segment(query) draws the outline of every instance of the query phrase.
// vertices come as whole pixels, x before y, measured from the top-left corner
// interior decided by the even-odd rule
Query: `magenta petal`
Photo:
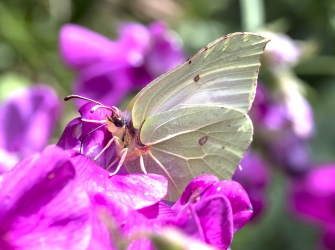
[[[70,149],[73,150],[77,150],[79,153],[80,145],[80,139],[79,139],[82,134],[82,123],[81,118],[76,118],[69,122],[69,123],[64,130],[62,135],[56,145],[66,150]]]
[[[101,168],[90,159],[82,155],[77,155],[72,157],[72,161],[76,168],[78,175],[86,189],[91,192],[101,192],[108,198],[127,205],[134,209],[138,209],[152,205],[164,198],[167,192],[167,181],[165,177],[159,175],[151,174],[142,175],[138,174],[116,175],[109,177],[109,172]]]
[[[140,238],[139,240],[133,237],[138,233],[148,233],[153,230],[158,231],[160,228],[160,223],[157,221],[151,221],[146,218],[141,214],[124,204],[120,203],[115,200],[108,199],[107,197],[100,194],[94,194],[91,198],[92,202],[98,207],[100,206],[103,210],[105,218],[109,218],[110,228],[110,232],[111,240],[117,244],[122,242],[122,238],[120,236],[129,241],[130,239],[130,243],[126,249],[131,249],[135,250],[140,249],[151,249],[151,243],[148,239],[144,238]]]
[[[99,216],[94,216],[92,224],[92,236],[88,246],[87,250],[94,250],[98,249],[109,250],[116,250],[118,249],[113,246],[113,243],[110,238],[110,233],[108,227],[107,229],[108,224],[103,221],[101,217],[105,211],[104,208],[99,208],[94,212]]]
[[[25,159],[16,166],[13,170],[2,175],[0,181],[0,234],[6,236],[0,238],[0,249],[71,249],[78,248],[85,249],[89,242],[91,235],[91,214],[89,198],[79,184],[75,181],[75,170],[66,153],[57,147],[49,147],[40,154],[35,154]]]
[[[64,179],[67,181],[74,178],[75,174],[75,171],[65,152],[56,147],[50,147],[40,154],[35,154],[28,157],[15,166],[13,170],[1,176],[1,188],[0,199],[1,203],[0,218],[6,213],[14,208],[19,200],[24,197],[27,191],[33,189],[37,183],[45,181],[45,177],[51,176],[50,179],[50,184],[56,184],[58,179],[54,179],[55,171],[57,171],[57,176],[60,180]],[[67,184],[65,183],[59,187],[61,188]],[[40,190],[35,190],[33,191],[37,192]],[[19,183],[21,185],[15,185]]]
[[[270,154],[272,161],[276,162],[276,165],[280,167],[290,175],[302,175],[310,169],[312,168],[312,163],[313,161],[311,152],[310,143],[308,140],[300,138],[295,134],[291,131],[287,131],[277,138],[272,140],[269,144],[267,148],[269,154]]]
[[[107,103],[110,105],[119,105],[124,98],[127,93],[132,89],[132,84],[130,78],[128,74],[129,69],[123,65],[108,61],[105,61],[91,65],[85,69],[85,71],[79,73],[75,82],[73,88],[74,93],[78,93],[80,95],[85,96],[98,101]],[[86,102],[80,100],[76,100],[76,104],[80,106]]]
[[[233,238],[234,227],[233,229],[232,210],[229,200],[225,196],[219,195],[211,195],[213,196],[201,199],[200,202],[188,206],[186,210],[179,214],[175,220],[170,219],[167,223],[177,226],[193,238],[197,239],[210,244],[215,247],[222,249],[227,249]]]
[[[240,164],[242,167],[242,169],[236,169],[235,174],[234,172],[233,180],[239,182],[245,189],[258,188],[264,188],[268,184],[269,180],[269,176],[268,165],[262,157],[255,153],[249,150],[245,155]]]
[[[61,112],[61,105],[56,93],[50,86],[40,84],[20,89],[13,92],[10,98],[1,105],[0,110],[0,120],[2,121],[0,124],[0,147],[5,149],[9,152],[15,153],[21,158],[36,152],[40,151],[46,146],[57,123]]]
[[[150,43],[150,34],[147,28],[143,25],[136,23],[120,23],[118,29],[120,35],[119,42],[118,40],[119,45],[123,47],[128,53],[127,55],[129,60],[133,66],[140,66],[144,59],[143,56],[146,52]]]
[[[2,148],[0,148],[0,175],[3,173],[10,171],[19,161],[19,157],[14,153],[11,153]]]
[[[209,187],[219,180],[216,176],[208,174],[207,174],[196,177],[192,180],[187,186],[181,196],[172,208],[175,213],[178,213],[183,209],[190,203],[192,203],[197,200],[200,195]]]
[[[78,112],[80,113],[81,117],[90,120],[101,120],[105,121],[106,119],[106,115],[111,115],[111,111],[104,109],[105,108],[97,109],[96,111],[92,113],[91,111],[94,106],[98,104],[92,103],[87,103],[79,108]]]
[[[334,208],[335,200],[335,164],[327,164],[319,167],[308,172],[307,174],[300,178],[293,179],[290,184],[289,195],[291,201],[290,205],[292,210],[298,215],[313,222],[335,224]]]
[[[322,247],[319,248],[321,249],[330,250],[334,250],[335,248],[335,228],[334,226],[332,227],[327,227],[324,229],[323,230],[322,240],[321,243]]]
[[[103,59],[108,58],[118,57],[121,55],[120,50],[118,45],[101,35],[83,27],[78,25],[68,24],[63,26],[60,32],[59,45],[61,54],[63,59],[68,66],[75,69],[81,69],[93,63],[95,63]]]
[[[67,24],[61,29],[60,36],[60,49],[63,59],[68,66],[76,70],[77,75],[73,87],[74,93],[99,101],[103,101],[111,105],[119,105],[126,95],[132,88],[132,84],[129,74],[129,68],[142,64],[144,59],[143,53],[148,47],[150,37],[146,28],[141,25],[135,24],[127,26],[120,41],[114,42],[98,34],[83,27],[77,25]],[[83,105],[85,102],[79,99],[74,102],[79,106]],[[130,27],[137,27],[135,29]]]
[[[173,211],[170,206],[169,206],[163,202],[159,202],[151,206],[142,208],[138,210],[137,211],[145,216],[146,218],[151,219],[165,219],[169,217],[173,217],[176,215]]]
[[[253,213],[252,206],[247,193],[240,184],[234,181],[230,180],[222,181],[216,183],[209,187],[205,194],[203,195],[202,200],[206,197],[211,197],[214,195],[224,195],[229,199],[232,209],[234,224],[234,230],[235,232],[243,227],[251,218]]]
[[[86,136],[83,142],[84,155],[90,156],[93,158],[98,154],[112,137],[111,133],[108,131],[106,125],[97,130],[92,133],[90,132],[105,123],[106,115],[110,115],[112,113],[105,109],[101,108],[92,113],[91,112],[92,108],[97,104],[91,103],[87,103],[80,108],[79,111],[82,121],[82,132],[81,139]],[[92,122],[88,121],[99,121],[102,123]],[[88,135],[86,134],[91,133]]]
[[[222,249],[227,249],[232,241],[233,235],[232,209],[229,200],[225,197],[221,195],[215,195],[202,199],[201,201],[188,207],[187,210],[180,214],[173,224],[181,228],[186,233],[192,237],[208,243],[215,247]]]
[[[203,198],[201,201],[194,205],[200,223],[205,235],[206,242],[218,248],[227,249],[232,242],[234,229],[232,219],[232,211],[229,200],[225,197],[221,195],[214,195],[207,198]]]
[[[160,22],[153,22],[149,27],[150,32],[152,37],[152,47],[147,56],[146,61],[147,67],[150,72],[153,76],[158,76],[164,73],[173,68],[181,63],[186,60],[186,57],[183,50],[182,45],[179,39],[176,34],[172,33],[164,23]],[[161,60],[162,57],[165,60]]]
[[[97,109],[95,112],[91,113],[92,108],[96,105],[93,103],[87,103],[80,108],[79,111],[81,115],[81,118],[77,118],[73,120],[68,124],[63,133],[57,145],[64,149],[69,150],[73,150],[83,154],[93,159],[98,155],[107,144],[112,137],[112,134],[108,131],[106,125],[96,130],[96,128],[104,124],[105,119],[106,115],[110,115],[110,111],[103,109]],[[106,168],[116,158],[114,143],[95,161],[100,167]],[[96,121],[101,121],[102,123],[93,122],[89,122],[85,120]],[[80,148],[83,141],[83,144],[80,152]],[[91,131],[95,130],[94,132]]]
[[[107,211],[109,210],[109,205],[96,199],[94,195],[90,195],[91,204],[94,215],[98,215],[93,217],[92,226],[92,235],[88,250],[104,249],[105,250],[117,250],[115,243],[111,237],[110,226],[112,222],[110,220],[110,215]]]
[[[167,225],[171,225],[176,226],[182,229],[182,231],[189,235],[192,238],[205,242],[204,230],[203,229],[200,222],[198,217],[195,211],[194,206],[191,205],[186,208],[188,209],[184,211],[185,212],[179,214],[176,218],[169,217],[165,220],[164,221]]]
[[[260,156],[256,154],[249,150],[241,162],[242,169],[237,169],[234,174],[233,180],[239,182],[247,192],[253,208],[253,212],[252,219],[254,219],[261,214],[261,213],[266,206],[266,198],[265,189],[269,181],[270,177],[267,164]]]
[[[261,217],[262,213],[267,207],[267,198],[265,192],[264,194],[264,190],[256,189],[252,189],[248,191],[248,195],[251,203],[252,205],[252,215],[251,220],[255,220]]]

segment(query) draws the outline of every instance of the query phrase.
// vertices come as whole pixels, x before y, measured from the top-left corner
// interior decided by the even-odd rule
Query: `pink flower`
[[[326,249],[334,249],[335,243],[335,213],[334,209],[335,199],[335,164],[331,163],[329,164],[324,164],[316,168],[311,170],[303,176],[299,178],[292,179],[290,184],[289,193],[289,201],[290,199],[289,207],[292,213],[300,218],[316,225],[321,229],[322,235],[320,242]]]
[[[59,120],[61,112],[61,104],[57,95],[50,86],[39,84],[24,88],[14,91],[0,107],[0,118],[1,122],[0,127],[0,173],[8,171],[21,159],[31,154],[42,150],[48,144],[52,134]]]
[[[277,33],[265,32],[262,34],[270,39],[270,41],[267,46],[264,54],[268,58],[272,68],[291,67],[297,63],[301,56],[301,49],[298,43],[286,35]]]
[[[314,126],[313,113],[309,104],[296,89],[291,89],[286,94],[279,95],[278,93],[273,95],[267,90],[263,84],[259,83],[257,89],[255,100],[252,108],[250,112],[250,116],[253,121],[255,129],[255,134],[265,147],[265,151],[269,154],[275,166],[280,168],[289,174],[297,175],[302,174],[310,168],[312,163],[309,141],[314,131]],[[277,95],[276,99],[273,97]]]
[[[60,50],[64,63],[76,72],[76,77],[73,88],[74,93],[104,102],[110,105],[116,105],[120,103],[130,91],[136,90],[140,89],[160,75],[164,73],[185,60],[185,55],[175,34],[174,36],[163,23],[156,22],[146,27],[140,24],[134,23],[124,23],[120,24],[118,29],[119,35],[119,40],[112,41],[105,37],[78,25],[68,24],[61,29],[59,41]],[[77,103],[80,107],[84,102],[77,99]]]
[[[237,182],[241,184],[248,194],[253,208],[252,220],[260,216],[262,212],[266,209],[267,203],[266,193],[265,192],[269,182],[270,178],[267,163],[259,155],[249,150],[245,155],[240,164],[242,168],[236,170],[232,179]]]
[[[247,194],[240,184],[233,181],[219,181],[218,178],[212,175],[203,175],[196,178],[189,183],[179,200],[173,205],[163,202],[138,210],[148,218],[155,221],[158,220],[164,225],[168,225],[178,227],[185,233],[191,237],[220,249],[227,249],[231,243],[234,233],[243,227],[252,216],[252,208]]]

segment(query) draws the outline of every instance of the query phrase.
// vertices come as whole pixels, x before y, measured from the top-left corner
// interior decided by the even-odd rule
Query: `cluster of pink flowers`
[[[57,97],[51,89],[43,85],[26,89],[22,95],[14,97],[2,106],[5,123],[1,123],[1,133],[7,136],[1,137],[0,145],[4,155],[15,155],[15,162],[4,161],[1,166],[2,173],[0,177],[0,249],[30,249],[34,248],[59,249],[119,249],[123,247],[130,249],[159,249],[159,239],[168,240],[171,234],[179,235],[182,240],[172,237],[172,242],[186,249],[212,248],[228,249],[232,241],[234,233],[243,227],[254,213],[247,193],[239,183],[231,180],[221,181],[213,175],[202,175],[190,182],[179,199],[174,203],[163,200],[167,193],[167,181],[163,176],[152,174],[127,174],[123,168],[114,177],[109,177],[109,172],[105,168],[116,158],[113,146],[106,150],[97,160],[92,160],[106,145],[112,135],[104,126],[88,134],[100,125],[87,120],[104,120],[108,111],[100,108],[91,114],[92,103],[78,103],[80,116],[69,122],[56,146],[49,146],[43,150],[60,116],[61,106]],[[76,79],[73,85],[75,93],[87,96],[110,105],[119,104],[128,93],[139,89],[155,78],[183,61],[186,58],[178,39],[161,23],[153,23],[148,28],[139,24],[127,23],[120,26],[120,38],[116,41],[112,41],[80,26],[74,25],[65,25],[60,31],[60,52],[65,63],[76,72]]]
[[[167,181],[163,176],[152,174],[129,174],[122,167],[116,176],[109,177],[109,173],[114,171],[116,164],[109,171],[105,170],[116,158],[114,146],[110,147],[94,160],[113,136],[105,126],[97,128],[100,124],[88,121],[93,120],[104,120],[109,111],[102,109],[91,112],[94,104],[76,100],[80,116],[69,122],[55,146],[46,146],[61,116],[62,104],[54,91],[46,85],[40,84],[13,93],[0,106],[0,243],[0,249],[159,249],[162,243],[186,249],[229,249],[235,232],[239,230],[251,219],[260,219],[267,206],[266,190],[271,182],[269,165],[275,166],[288,176],[287,206],[292,214],[321,228],[321,245],[330,249],[335,249],[335,163],[316,165],[311,156],[309,143],[314,131],[313,113],[309,104],[298,92],[286,93],[280,96],[259,83],[254,103],[250,112],[255,128],[257,145],[247,152],[232,180],[219,181],[214,175],[202,175],[191,181],[175,203],[163,200],[167,193]],[[70,24],[64,26],[60,31],[59,43],[61,57],[66,65],[74,71],[73,93],[88,97],[110,106],[120,104],[128,94],[136,92],[157,77],[185,60],[186,56],[179,39],[163,23],[157,22],[146,26],[136,23],[123,23],[118,27],[119,38],[113,41],[81,26]],[[273,36],[269,48],[265,54],[272,74],[279,75],[286,71],[300,59],[300,47],[286,36]],[[276,43],[286,46],[287,50],[279,49]]]
[[[299,44],[284,34],[266,34],[271,40],[265,52],[266,66],[268,70],[277,81],[277,86],[271,89],[259,82],[255,99],[250,114],[253,121],[258,148],[265,154],[271,166],[275,167],[285,174],[287,183],[284,188],[286,194],[285,205],[289,213],[319,228],[320,234],[318,249],[335,249],[335,214],[334,210],[335,194],[335,163],[316,163],[313,157],[310,142],[315,132],[312,107],[303,96],[301,84],[293,75],[291,69],[298,61],[302,53]],[[266,199],[264,192],[254,198],[254,190],[263,190],[265,185],[269,182],[269,176],[264,170],[265,162],[255,159],[251,162],[253,170],[244,175],[250,179],[245,178],[240,182],[248,192],[255,211],[266,207]],[[250,188],[250,183],[258,183],[258,189]],[[237,171],[234,178],[239,181],[239,175],[243,175]],[[246,161],[251,157],[247,155],[242,161]],[[263,170],[258,166],[263,166]]]

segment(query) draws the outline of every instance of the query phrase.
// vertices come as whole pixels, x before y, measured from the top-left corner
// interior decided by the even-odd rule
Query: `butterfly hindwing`
[[[230,179],[244,154],[251,141],[252,135],[252,125],[248,117],[241,112],[234,110],[221,107],[189,107],[191,108],[180,109],[164,112],[147,118],[141,127],[140,136],[141,143],[151,146],[148,153],[143,155],[145,167],[148,173],[163,174],[169,181],[169,199],[174,200],[178,198],[188,183],[195,177],[204,173],[213,174],[222,179]],[[139,158],[124,162],[128,172],[136,172],[140,169],[139,162]]]

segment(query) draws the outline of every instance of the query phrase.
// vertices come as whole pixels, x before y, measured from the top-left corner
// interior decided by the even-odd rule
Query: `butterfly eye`
[[[124,121],[123,117],[117,117],[114,119],[114,123],[116,127],[123,127],[124,125]]]

